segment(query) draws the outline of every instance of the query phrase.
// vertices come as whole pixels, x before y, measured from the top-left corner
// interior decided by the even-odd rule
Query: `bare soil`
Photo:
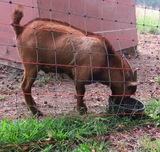
[[[111,144],[110,146],[111,146],[112,151],[119,152],[131,152],[140,151],[144,151],[148,152],[156,150],[158,151],[158,148],[156,142],[159,141],[160,137],[160,128],[148,125],[147,126],[143,126],[139,128],[133,128],[129,130],[121,129],[123,127],[116,126],[118,127],[114,129],[118,130],[119,128],[119,131],[115,133],[111,133],[109,136],[109,140]],[[150,140],[150,142],[147,141]],[[151,148],[152,146],[152,150]]]
[[[139,42],[137,54],[133,56],[129,54],[127,56],[133,68],[138,68],[138,80],[140,84],[134,97],[137,98],[146,104],[151,98],[157,99],[156,100],[160,99],[160,85],[156,81],[159,76],[160,78],[160,35],[143,34],[138,36],[139,38]],[[76,99],[75,94],[76,94],[73,81],[69,79],[66,75],[60,75],[50,74],[46,75],[42,74],[39,74],[38,79],[35,83],[33,89],[33,96],[40,110],[47,116],[52,115],[56,115],[60,113],[75,113]],[[14,118],[27,116],[31,116],[24,103],[24,100],[20,86],[21,78],[23,70],[16,69],[0,65],[0,119],[7,118]],[[86,86],[86,94],[84,99],[87,105],[89,112],[97,113],[104,112],[108,103],[108,97],[111,93],[110,89],[103,85],[98,83],[93,84]]]

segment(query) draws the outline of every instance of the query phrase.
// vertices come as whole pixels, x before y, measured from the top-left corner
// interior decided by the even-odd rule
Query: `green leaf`
[[[160,83],[160,76],[157,80],[158,83]]]
[[[84,144],[80,144],[80,148],[84,151],[86,152],[90,152],[91,150],[91,149],[88,145]]]

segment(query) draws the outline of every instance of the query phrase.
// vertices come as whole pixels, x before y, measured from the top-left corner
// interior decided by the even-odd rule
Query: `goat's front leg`
[[[34,82],[37,76],[37,69],[32,66],[33,67],[27,68],[26,67],[23,75],[22,85],[21,85],[25,100],[27,107],[32,113],[33,115],[38,116],[43,116],[43,113],[37,109],[36,104],[34,101],[34,100],[31,94],[31,89]],[[28,65],[27,67],[29,67]]]
[[[77,98],[77,110],[80,112],[78,113],[82,115],[86,113],[87,113],[87,108],[83,101],[83,99],[85,92],[85,85],[84,84],[80,82],[76,82],[76,86]]]

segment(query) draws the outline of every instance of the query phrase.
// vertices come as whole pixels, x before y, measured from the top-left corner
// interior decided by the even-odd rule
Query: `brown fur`
[[[127,62],[119,56],[116,53],[109,41],[99,35],[90,32],[86,35],[84,31],[79,29],[64,22],[46,19],[35,19],[31,21],[24,26],[20,26],[20,21],[23,16],[22,6],[18,6],[18,7],[14,12],[12,16],[12,24],[16,34],[17,38],[17,42],[18,52],[24,66],[24,72],[22,84],[22,88],[24,95],[25,100],[29,109],[31,110],[33,114],[42,115],[42,113],[36,108],[36,104],[33,99],[31,95],[31,89],[39,71],[42,70],[46,72],[62,72],[67,74],[74,80],[77,94],[77,110],[79,110],[81,114],[86,112],[87,108],[83,102],[83,98],[85,91],[85,85],[94,82],[98,81],[106,85],[109,85],[111,89],[113,95],[123,96],[130,95],[134,94],[136,90],[136,86],[130,86],[129,83],[134,80],[134,75],[131,70]]]

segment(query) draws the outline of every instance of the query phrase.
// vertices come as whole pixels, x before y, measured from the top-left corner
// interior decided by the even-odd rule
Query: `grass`
[[[136,22],[138,31],[143,34],[144,33],[159,34],[160,34],[160,12],[157,10],[147,9],[136,7]]]
[[[89,152],[95,150],[96,152],[111,151],[111,145],[110,141],[105,139],[108,133],[116,133],[119,128],[126,131],[132,128],[137,128],[150,122],[156,126],[160,125],[160,116],[159,111],[160,105],[160,101],[153,101],[148,104],[146,111],[151,113],[150,118],[146,118],[137,120],[132,120],[128,117],[123,117],[123,118],[103,116],[100,117],[90,116],[75,117],[69,118],[61,116],[58,118],[52,118],[34,119],[30,118],[26,119],[6,120],[0,120],[0,149],[8,151],[41,151],[45,152],[52,151],[64,151],[70,152],[68,151],[81,152]],[[154,141],[154,144],[149,138],[145,137],[138,141],[140,146],[139,150],[143,151],[147,150],[144,148],[155,150],[159,149],[159,140]],[[148,147],[144,146],[147,144]],[[149,142],[149,144],[146,143]]]
[[[160,76],[157,80],[158,83],[160,83]]]
[[[148,109],[147,107],[146,112],[151,114],[148,115],[153,119],[158,121],[155,121],[156,125],[155,123],[156,126],[160,125],[160,98],[159,101],[153,101],[155,102],[152,101],[147,104]]]
[[[36,83],[39,84],[46,84],[50,82],[51,81],[51,77],[48,75],[42,75],[42,76],[38,78]]]
[[[3,100],[7,99],[8,95],[6,95],[0,94],[0,101],[5,101]]]
[[[138,144],[139,143],[141,148],[140,151],[143,152],[151,151],[152,152],[159,152],[160,150],[160,139],[155,140],[153,141],[149,138],[146,136],[142,137],[138,140]]]
[[[57,142],[55,143],[54,144],[55,150],[64,151],[67,149],[73,151],[71,150],[80,149],[84,149],[88,151],[87,149],[91,150],[91,146],[92,147],[99,143],[95,142],[97,141],[89,140],[86,142],[84,138],[88,138],[94,136],[100,135],[108,130],[108,126],[104,124],[104,119],[102,122],[102,118],[94,118],[94,122],[91,118],[86,119],[87,123],[84,123],[82,118],[78,117],[80,118],[75,118],[71,119],[65,118],[54,119],[50,118],[39,120],[32,119],[20,120],[9,121],[5,120],[2,121],[0,126],[1,134],[0,132],[1,139],[0,140],[1,145],[4,145],[12,143],[13,145],[20,144],[31,142],[44,141],[49,141],[52,139]],[[45,149],[50,147],[53,148],[53,146],[49,145],[43,148]],[[102,145],[100,146],[101,148],[103,144],[106,145],[103,142],[98,144]],[[72,148],[68,146],[72,144],[73,144],[73,148]],[[18,150],[22,150],[20,146]],[[9,147],[10,150],[13,147]],[[17,146],[14,148],[17,149]]]

